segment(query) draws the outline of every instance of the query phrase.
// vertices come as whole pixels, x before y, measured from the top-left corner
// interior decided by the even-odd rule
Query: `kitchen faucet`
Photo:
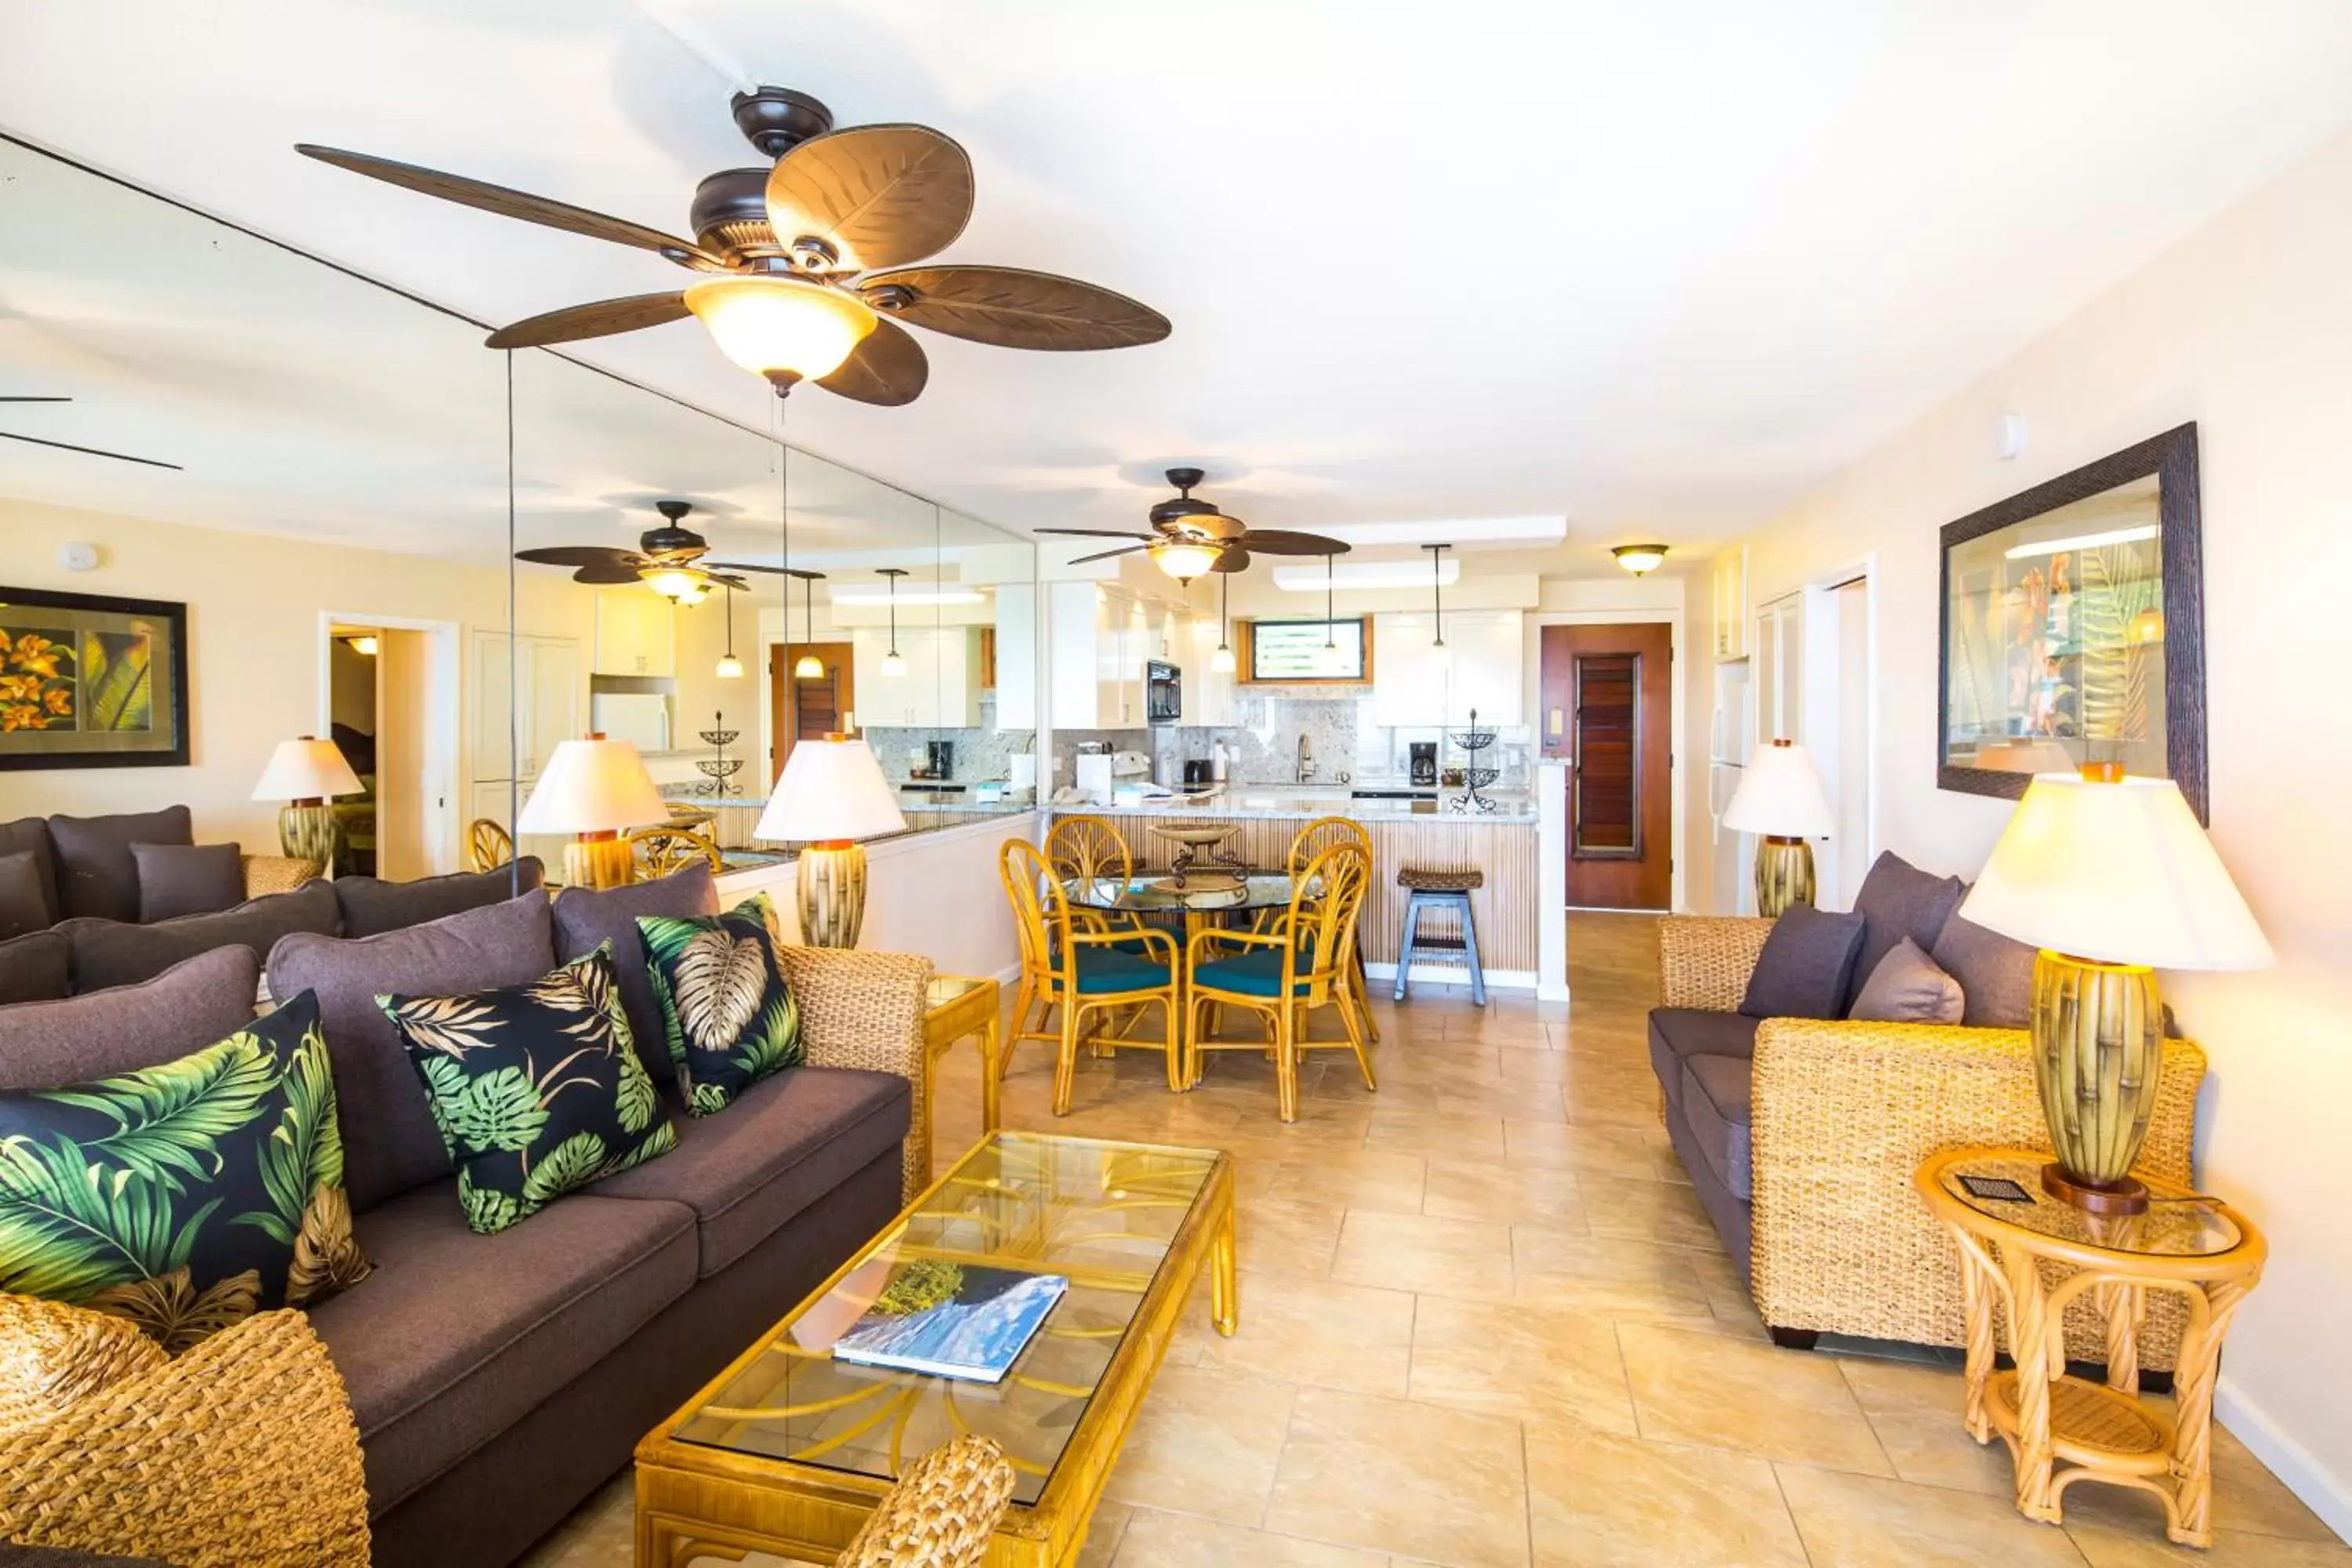
[[[1315,776],[1315,764],[1307,735],[1302,733],[1299,737],[1297,746],[1297,782],[1301,784],[1312,782]]]

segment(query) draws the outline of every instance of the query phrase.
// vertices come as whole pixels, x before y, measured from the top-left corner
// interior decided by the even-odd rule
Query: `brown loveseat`
[[[269,956],[269,993],[316,992],[333,1061],[355,1230],[375,1272],[309,1314],[347,1386],[362,1446],[376,1564],[467,1568],[509,1563],[627,1462],[635,1442],[897,1213],[916,1162],[906,1142],[923,1079],[921,1018],[929,963],[912,956],[786,948],[782,959],[800,1002],[809,1064],[762,1082],[719,1117],[677,1120],[678,1149],[487,1237],[466,1228],[449,1162],[404,1053],[372,998],[378,991],[471,990],[527,981],[650,912],[694,913],[717,907],[709,872],[698,867],[661,882],[604,894],[533,892],[425,924],[351,941],[301,933],[282,939]],[[228,946],[194,958],[146,984],[0,1010],[0,1088],[72,1081],[167,1059],[215,1040],[248,1016],[256,967],[247,948]],[[651,997],[624,965],[624,998],[642,1048],[661,1037],[642,1025]],[[671,1074],[656,1043],[645,1058],[666,1085]]]

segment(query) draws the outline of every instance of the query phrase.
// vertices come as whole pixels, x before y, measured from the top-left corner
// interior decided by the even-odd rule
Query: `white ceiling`
[[[809,391],[791,400],[793,441],[1001,523],[1131,525],[1171,460],[1201,460],[1220,504],[1268,526],[1565,514],[1573,560],[1636,535],[1692,543],[1750,522],[1927,407],[2352,118],[2352,6],[2340,0],[1982,0],[1934,5],[1872,0],[669,0],[674,9],[754,76],[824,98],[841,123],[907,119],[940,126],[972,153],[979,208],[949,258],[1063,270],[1138,296],[1174,321],[1166,344],[1100,355],[1021,354],[926,336],[934,375],[916,405],[876,410]],[[5,129],[490,321],[675,284],[679,275],[649,255],[457,208],[299,159],[296,140],[352,147],[534,191],[677,231],[699,176],[754,160],[726,116],[727,84],[625,0],[80,1],[6,10],[0,108]],[[765,425],[765,395],[685,322],[581,347],[583,356],[744,422]],[[362,372],[316,343],[320,383]]]

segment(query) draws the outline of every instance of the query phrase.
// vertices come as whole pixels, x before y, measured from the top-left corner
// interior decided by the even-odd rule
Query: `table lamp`
[[[564,879],[569,886],[604,889],[627,885],[635,879],[630,846],[619,837],[623,830],[667,821],[673,809],[661,796],[634,744],[593,731],[583,739],[563,741],[554,748],[518,818],[517,834],[572,834],[564,854]]]
[[[1760,835],[1755,868],[1758,913],[1774,919],[1792,904],[1812,904],[1815,895],[1815,874],[1809,837],[1829,837],[1835,823],[1817,770],[1805,747],[1790,740],[1778,737],[1752,752],[1722,819],[1725,826]]]
[[[2035,1072],[2056,1161],[2043,1168],[2042,1184],[2050,1195],[2097,1214],[2127,1215],[2147,1210],[2147,1190],[2130,1173],[2147,1132],[2162,1065],[2163,1016],[2155,969],[2254,969],[2273,963],[2273,952],[2176,784],[2166,779],[2126,777],[2116,763],[2035,776],[1958,913],[1981,926],[2037,947],[2030,1021]]]
[[[251,797],[256,801],[283,801],[278,818],[280,848],[287,857],[317,861],[323,868],[332,868],[343,833],[329,797],[363,794],[363,786],[332,740],[305,735],[277,745]]]
[[[797,858],[797,889],[802,941],[810,946],[855,948],[861,930],[866,893],[866,855],[856,840],[904,831],[907,825],[891,787],[865,740],[833,731],[820,740],[795,743],[774,791],[755,828],[755,838],[806,842]]]

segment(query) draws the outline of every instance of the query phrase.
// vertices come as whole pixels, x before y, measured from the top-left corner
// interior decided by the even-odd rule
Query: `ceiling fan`
[[[177,471],[184,471],[182,465],[49,439],[0,431],[2,438]],[[0,403],[67,403],[73,400],[67,396],[0,395]]]
[[[735,124],[772,165],[720,171],[699,182],[689,211],[694,240],[515,190],[367,154],[298,143],[303,155],[401,186],[507,216],[646,249],[701,276],[683,289],[571,306],[500,329],[487,340],[491,348],[538,346],[618,334],[698,316],[728,357],[786,394],[803,378],[858,402],[898,406],[919,396],[928,378],[928,359],[899,321],[983,344],[1037,350],[1096,350],[1146,344],[1167,337],[1171,324],[1156,311],[1108,289],[1055,275],[1014,268],[916,263],[950,245],[965,228],[974,202],[971,161],[957,142],[927,126],[891,122],[835,131],[830,109],[809,94],[765,85],[730,100]]]
[[[1139,542],[1075,560],[1073,565],[1145,551],[1163,573],[1184,583],[1203,573],[1230,574],[1246,569],[1254,554],[1335,556],[1351,549],[1348,543],[1323,536],[1282,530],[1255,529],[1190,494],[1206,477],[1199,468],[1171,468],[1164,474],[1180,493],[1153,506],[1148,515],[1154,532],[1057,528],[1037,529],[1039,534],[1129,540]]]
[[[698,564],[709,550],[705,537],[683,525],[694,508],[686,500],[664,500],[655,503],[665,522],[641,534],[636,551],[593,545],[543,547],[516,552],[516,559],[535,563],[574,567],[573,580],[589,584],[619,584],[643,582],[675,603],[688,607],[700,602],[713,586],[734,590],[749,586],[743,578],[728,574],[736,569],[717,564],[709,570]]]

